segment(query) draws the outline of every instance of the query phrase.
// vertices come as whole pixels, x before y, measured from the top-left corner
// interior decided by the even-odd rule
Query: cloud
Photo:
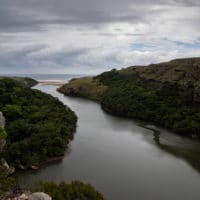
[[[200,56],[199,36],[200,28],[199,24],[200,18],[200,3],[195,0],[126,0],[122,1],[116,0],[57,0],[1,0],[0,15],[0,67],[1,73],[44,73],[47,71],[53,73],[97,73],[114,67],[119,68],[126,66],[137,64],[146,64],[169,60],[173,58],[180,57]]]

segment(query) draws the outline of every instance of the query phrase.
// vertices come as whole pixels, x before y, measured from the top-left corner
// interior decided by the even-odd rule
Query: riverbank
[[[46,80],[42,81],[38,81],[38,83],[46,85],[50,85],[59,86],[61,87],[62,86],[67,83],[63,81],[47,81],[49,80],[45,81]]]
[[[198,140],[200,139],[200,124],[199,117],[200,115],[199,84],[200,77],[199,76],[200,67],[199,69],[200,58],[193,58],[189,59],[179,59],[164,63],[147,66],[131,67],[120,70],[112,70],[90,78],[85,77],[71,80],[70,82],[60,87],[58,91],[68,96],[81,97],[100,102],[102,109],[110,114],[134,119],[148,122],[163,127],[181,135],[183,135]]]
[[[116,117],[105,113],[97,103],[93,101],[89,101],[82,98],[75,98],[66,96],[56,91],[57,86],[45,85],[39,84],[34,88],[52,95],[73,109],[78,117],[77,130],[74,139],[70,144],[70,152],[66,154],[62,161],[52,165],[48,165],[38,170],[22,171],[17,174],[17,180],[23,186],[35,186],[33,184],[42,180],[59,182],[64,181],[69,182],[75,180],[79,180],[94,185],[100,192],[104,194],[105,198],[110,200],[133,199],[145,200],[149,198],[167,200],[171,199],[194,200],[199,200],[200,196],[199,192],[200,176],[198,169],[200,165],[199,160],[200,151],[198,142],[180,136],[159,128],[151,126],[151,128],[158,130],[161,134],[156,134],[145,128],[140,127],[140,122],[136,122],[131,119]]]

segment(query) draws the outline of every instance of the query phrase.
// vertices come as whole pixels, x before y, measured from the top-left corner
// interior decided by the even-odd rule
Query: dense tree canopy
[[[191,58],[192,59],[180,59],[165,63],[147,66],[139,66],[125,68],[121,70],[116,70],[114,69],[108,72],[105,72],[95,77],[90,78],[93,94],[89,93],[85,86],[84,78],[73,80],[59,89],[60,92],[70,96],[80,96],[85,98],[94,99],[90,96],[93,95],[95,90],[98,91],[98,85],[100,85],[104,89],[99,96],[97,92],[94,96],[100,102],[103,109],[109,113],[125,117],[128,117],[153,123],[164,127],[181,134],[194,137],[200,137],[200,58],[195,59]],[[99,84],[92,84],[94,82]]]
[[[48,194],[55,200],[65,200],[63,199],[70,200],[93,200],[102,200],[104,199],[102,195],[94,189],[94,187],[89,184],[85,184],[79,181],[75,181],[70,184],[65,184],[67,183],[62,182],[59,184],[58,184],[51,182],[41,183],[38,188],[38,191],[40,191],[44,192]]]
[[[200,106],[193,103],[192,95],[193,91],[193,87],[181,88],[175,84],[167,83],[163,84],[152,81],[142,79],[136,76],[131,76],[113,73],[111,71],[110,73],[102,75],[98,77],[104,84],[109,85],[108,89],[105,93],[101,101],[102,108],[109,112],[120,116],[124,116],[146,121],[149,121],[173,130],[175,132],[187,135],[200,135]]]
[[[0,127],[0,141],[2,139],[6,139],[7,135],[7,134],[4,128]]]
[[[26,84],[22,84],[18,81],[7,78],[0,78],[0,110],[4,113],[6,120],[7,143],[5,151],[4,150],[5,157],[8,162],[16,167],[22,166],[26,167],[30,167],[33,165],[38,165],[52,157],[56,157],[63,156],[67,144],[72,137],[75,130],[77,118],[73,112],[57,99],[49,95],[33,89],[29,88]],[[3,130],[1,130],[1,135],[4,135]]]

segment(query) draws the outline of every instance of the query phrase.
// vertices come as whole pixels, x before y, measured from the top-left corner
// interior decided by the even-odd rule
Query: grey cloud
[[[43,50],[48,49],[48,47],[44,45],[35,45],[31,46],[28,46],[24,48],[16,50],[7,51],[3,51],[3,49],[0,50],[0,73],[12,73],[12,71],[14,71],[18,73],[23,73],[27,71],[31,72],[37,70],[39,73],[45,71],[46,67],[48,71],[50,67],[54,69],[55,71],[57,67],[63,70],[64,66],[68,66],[73,65],[74,61],[78,60],[79,56],[84,55],[88,53],[88,49],[84,49],[70,50],[66,49],[64,50],[51,53],[40,56],[41,55],[37,56],[39,52]],[[35,55],[36,52],[36,57]]]
[[[119,36],[131,38],[141,37],[144,43],[146,38],[150,40],[155,37],[159,40],[167,35],[163,34],[168,30],[169,24],[175,24],[175,30],[170,31],[176,35],[176,41],[179,36],[178,30],[191,31],[187,36],[193,39],[196,33],[199,33],[200,29],[199,25],[200,15],[196,11],[194,16],[183,12],[181,16],[175,14],[171,16],[169,14],[172,8],[177,8],[177,13],[184,7],[199,9],[200,14],[200,1],[196,0],[116,0],[0,0],[0,69],[6,71],[14,69],[30,69],[32,70],[41,68],[45,69],[49,67],[49,69],[57,68],[62,69],[66,67],[87,66],[103,67],[104,66],[118,66],[122,64],[130,63],[135,60],[131,55],[138,56],[138,59],[146,62],[151,61],[152,54],[148,54],[147,61],[145,54],[141,55],[140,53],[130,54],[127,43],[127,50],[121,49],[114,51],[116,47],[114,41],[110,48],[113,52],[106,55],[102,54],[102,48],[107,48],[107,44],[102,40]],[[95,37],[101,40],[104,46],[97,47],[92,42],[90,47],[84,48],[84,44],[79,46],[77,40],[75,46],[67,47],[68,43],[71,44],[64,36],[60,40],[56,34],[59,34],[59,25],[66,25],[66,29],[73,34],[75,29],[80,34],[70,38],[76,40],[78,36]],[[146,29],[137,30],[138,26],[134,31],[121,27],[112,26],[112,31],[109,31],[105,28],[107,24],[113,24],[116,22],[125,23],[133,27],[139,24],[144,25]],[[66,42],[60,49],[55,48],[57,39],[59,44],[62,39]],[[54,25],[58,32],[52,36],[51,32],[54,28],[48,29],[48,25]],[[16,36],[18,32],[25,32],[22,37]],[[46,33],[40,37],[38,36],[42,31]],[[180,29],[185,26],[188,26],[188,29]],[[55,40],[54,44],[47,40]],[[4,46],[10,46],[6,50]],[[166,21],[159,21],[160,18]],[[163,14],[167,15],[162,18]],[[156,55],[152,58],[156,59]],[[81,40],[82,44],[85,41]],[[150,34],[152,38],[148,37]],[[73,28],[73,31],[69,28]],[[160,35],[157,33],[160,31]],[[41,52],[45,52],[43,55]]]
[[[150,8],[155,5],[175,5],[196,6],[200,5],[197,0],[171,0],[169,1],[159,0],[100,0],[102,1],[94,0],[43,0],[1,0],[0,15],[0,31],[31,31],[35,29],[40,29],[42,25],[49,24],[77,24],[98,25],[103,23],[120,22],[129,22],[133,23],[144,22],[149,22],[149,15],[151,15],[153,11]]]

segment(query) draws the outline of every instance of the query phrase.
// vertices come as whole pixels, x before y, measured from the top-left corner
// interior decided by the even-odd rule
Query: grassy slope
[[[200,58],[190,58],[186,59],[177,59],[169,62],[145,66],[136,66],[130,67],[120,70],[114,70],[100,74],[99,76],[93,78],[87,79],[87,85],[85,82],[85,78],[76,79],[65,85],[59,91],[67,95],[76,96],[80,96],[92,99],[94,98],[100,101],[103,109],[110,113],[122,116],[129,117],[146,121],[150,121],[179,133],[195,137],[199,137],[200,129],[200,108],[198,99],[193,96],[199,97],[200,75]],[[99,85],[104,89],[99,93]],[[92,92],[90,92],[90,87],[87,86],[92,85]]]
[[[66,85],[65,85],[58,89],[58,91],[70,96],[84,97],[92,100],[99,101],[102,96],[104,93],[107,87],[99,82],[99,81],[94,79],[91,77],[86,77],[78,79],[73,79]]]
[[[145,80],[154,81],[159,83],[170,84],[177,84],[183,87],[187,86],[191,84],[195,87],[199,87],[200,83],[200,58],[190,58],[186,59],[178,59],[163,63],[148,65],[150,66],[133,66],[126,68],[124,68],[116,72],[122,75],[129,76],[137,76]],[[97,78],[93,77],[85,77],[71,80],[68,84],[66,84],[59,89],[58,90],[63,93],[67,95],[76,96],[87,97],[90,99],[96,98],[99,99],[101,98],[108,87],[103,81],[98,80],[102,78],[100,74]]]
[[[148,66],[144,66],[136,67],[138,66],[129,67],[120,71],[120,73],[127,74],[136,74],[140,76],[142,78],[149,80],[153,80],[164,83],[168,82],[171,83],[177,83],[183,86],[189,84],[187,83],[197,84],[200,80],[200,58],[189,58],[187,59],[181,59],[171,60],[173,61],[157,64],[153,64]]]

